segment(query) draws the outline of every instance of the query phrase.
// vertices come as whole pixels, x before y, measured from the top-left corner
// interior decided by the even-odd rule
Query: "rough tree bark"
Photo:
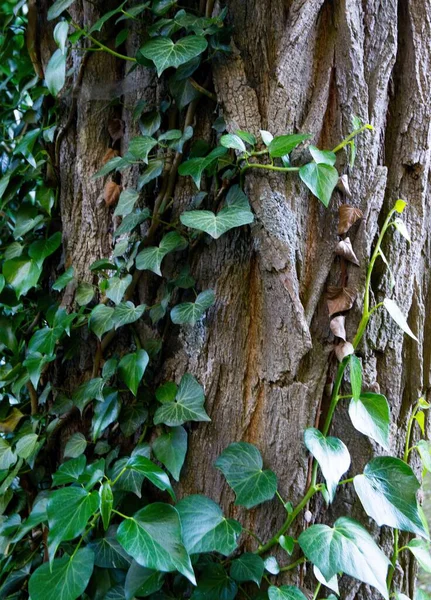
[[[351,238],[361,266],[348,266],[348,285],[358,291],[357,303],[346,319],[350,340],[358,325],[367,260],[384,216],[399,196],[409,202],[405,215],[412,239],[410,247],[399,235],[390,236],[385,249],[398,279],[394,294],[419,339],[417,344],[402,334],[384,313],[376,314],[359,351],[365,370],[365,386],[385,393],[391,405],[393,424],[392,451],[399,454],[404,441],[406,421],[412,404],[430,389],[431,321],[425,319],[431,308],[429,281],[430,241],[430,201],[428,185],[430,171],[431,7],[428,0],[226,0],[233,29],[232,56],[215,64],[213,80],[220,105],[203,98],[197,112],[195,131],[199,137],[207,136],[216,111],[222,111],[230,130],[312,133],[318,147],[331,148],[348,132],[353,113],[373,124],[375,132],[361,137],[355,169],[340,165],[350,178],[352,201],[366,216],[352,231]],[[233,505],[233,495],[212,463],[230,442],[244,440],[256,444],[280,479],[282,496],[294,502],[304,493],[309,465],[302,432],[326,412],[329,389],[336,367],[325,297],[326,287],[340,282],[340,270],[333,251],[337,238],[337,212],[343,196],[336,191],[327,210],[295,178],[260,173],[246,176],[246,189],[257,219],[250,229],[232,232],[194,252],[192,266],[199,288],[214,287],[218,301],[197,328],[170,328],[161,374],[179,378],[187,369],[206,387],[206,408],[213,421],[192,428],[185,477],[179,493],[204,493],[223,504],[229,513],[247,520],[265,539],[282,523],[283,513],[275,501],[246,515]],[[109,145],[108,120],[117,115],[125,121],[124,146],[137,131],[130,114],[137,99],[155,100],[164,92],[150,72],[141,67],[119,84],[126,68],[112,57],[98,52],[89,58],[78,93],[76,113],[60,149],[61,205],[65,261],[75,266],[81,278],[89,279],[88,267],[95,259],[110,256],[113,211],[97,203],[104,183],[90,179]],[[380,448],[353,430],[345,409],[339,410],[332,430],[346,442],[355,457],[352,472],[358,472]],[[321,506],[310,506],[315,521],[331,522],[341,513],[365,517],[349,489],[329,512]],[[83,25],[93,22],[109,6],[86,3],[73,9],[75,19]],[[182,181],[175,194],[175,210],[186,207],[193,193],[192,183]],[[358,584],[345,589],[345,598],[374,599],[373,591]],[[156,283],[153,277],[142,279],[139,290],[142,301],[154,300]],[[384,270],[373,279],[373,292],[378,301],[390,287]],[[404,590],[412,592],[413,574],[409,566],[395,576]],[[128,42],[130,53],[140,46],[139,34],[136,30]],[[77,79],[83,54],[73,53],[73,65]],[[391,534],[384,527],[379,542],[387,549]],[[66,121],[72,99],[65,97],[62,122]],[[78,368],[85,372],[90,363],[87,353]],[[137,177],[133,172],[122,185],[131,185]],[[42,55],[49,56],[45,37]],[[118,96],[123,104],[111,103]]]

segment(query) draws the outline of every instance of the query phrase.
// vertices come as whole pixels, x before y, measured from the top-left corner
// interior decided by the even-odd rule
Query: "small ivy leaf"
[[[167,491],[175,502],[175,494],[170,482],[168,475],[158,466],[145,456],[135,455],[129,459],[126,465],[127,469],[130,469],[142,475],[158,488],[163,491]]]
[[[155,394],[158,401],[163,404],[174,401],[178,390],[178,386],[173,382],[167,382],[162,385],[158,387]]]
[[[123,407],[120,417],[120,427],[123,434],[127,437],[129,437],[133,435],[141,425],[145,423],[148,417],[148,411],[145,407],[140,404],[131,404]]]
[[[8,470],[11,466],[15,464],[17,460],[17,456],[11,447],[9,443],[2,438],[0,438],[0,470]]]
[[[422,463],[423,468],[430,472],[431,472],[431,443],[425,440],[421,440],[417,443],[416,447],[419,453]]]
[[[30,244],[28,251],[30,258],[34,259],[36,263],[41,267],[44,259],[51,255],[58,249],[61,244],[62,236],[60,232],[57,232],[47,239],[41,240],[36,241]]]
[[[345,315],[340,315],[330,320],[330,328],[332,333],[337,337],[346,342]]]
[[[35,388],[37,388],[42,372],[43,368],[50,362],[55,361],[55,355],[43,355],[37,352],[27,357],[23,362],[23,364],[26,368],[30,376],[30,380]]]
[[[423,570],[428,573],[431,573],[431,562],[430,545],[423,540],[418,538],[415,538],[408,543],[407,546],[414,556]]]
[[[202,231],[208,234],[216,240],[222,235],[231,229],[252,223],[254,220],[254,216],[250,209],[233,205],[224,207],[219,213],[215,214],[211,211],[207,210],[194,210],[184,212],[180,217],[181,222],[188,227]]]
[[[139,197],[139,193],[133,189],[126,189],[121,192],[119,199],[118,204],[114,212],[114,216],[125,216],[129,214],[133,211],[135,205]]]
[[[7,283],[14,289],[18,299],[23,295],[25,295],[29,290],[37,285],[41,272],[41,266],[37,265],[37,261],[19,258],[14,258],[3,263],[3,274]]]
[[[91,34],[96,31],[101,31],[102,28],[105,22],[107,22],[111,17],[120,12],[126,3],[127,2],[124,2],[115,9],[106,13],[93,24],[87,33]]]
[[[411,244],[411,240],[410,235],[405,224],[400,218],[395,218],[397,219],[394,219],[393,223],[395,227],[406,240]]]
[[[230,149],[234,149],[244,153],[246,152],[246,147],[242,139],[238,135],[232,134],[225,134],[220,139],[220,144],[225,147]]]
[[[239,582],[254,581],[260,588],[261,581],[264,573],[265,567],[264,563],[261,557],[253,553],[243,553],[240,557],[232,561],[230,571],[230,576],[235,580]]]
[[[45,71],[45,81],[49,91],[53,96],[57,96],[64,86],[66,77],[66,55],[61,49],[57,49],[51,57]]]
[[[95,556],[95,566],[105,569],[128,569],[132,561],[132,560],[120,545],[115,536],[115,525],[102,537],[97,538],[88,543],[87,547],[93,551]],[[110,595],[104,596],[103,600],[124,600],[124,593],[121,597],[115,596],[111,597]]]
[[[268,556],[264,561],[265,570],[273,575],[278,575],[280,572],[280,567],[278,563],[276,558],[273,556]]]
[[[71,436],[66,444],[64,452],[64,457],[76,458],[83,454],[87,446],[87,442],[85,437],[82,433],[78,432]]]
[[[277,489],[277,476],[270,470],[262,470],[263,466],[262,458],[258,449],[251,444],[242,442],[232,444],[226,448],[215,462],[215,467],[221,471],[236,494],[235,505],[242,505],[247,508],[251,508],[273,498]]]
[[[182,542],[182,536],[181,525],[178,513],[175,508],[166,504],[155,503],[147,506],[134,514],[133,518],[122,521],[117,532],[117,538],[127,553],[131,556],[142,566],[159,571],[166,572],[178,571],[190,580],[192,584],[197,585],[190,559]]]
[[[110,148],[103,158],[104,166],[92,176],[92,179],[96,179],[104,176],[121,167],[124,163],[123,157],[119,156],[113,155],[113,157],[109,159],[105,163],[105,160],[110,152],[117,152],[111,149]]]
[[[421,411],[419,411],[415,416],[414,418],[417,422],[420,428],[422,435],[425,435],[425,416],[423,412]]]
[[[350,288],[342,287],[328,286],[327,293],[327,304],[330,318],[334,314],[347,311],[351,309],[355,301],[356,297],[356,292]]]
[[[103,402],[103,388],[106,382],[101,378],[94,378],[80,385],[77,389],[73,394],[72,398],[74,405],[78,407],[82,414],[85,407],[91,400],[96,399]]]
[[[387,298],[385,298],[383,302],[384,306],[392,318],[403,331],[415,340],[418,341],[417,337],[414,334],[410,328],[405,317],[398,306],[394,300]]]
[[[313,572],[316,578],[321,584],[335,592],[338,596],[339,594],[339,589],[337,575],[334,575],[329,581],[325,579],[325,578],[321,572],[315,564],[313,567]]]
[[[158,247],[151,247],[143,249],[136,257],[136,267],[140,270],[149,270],[162,277],[161,268],[161,264],[165,256],[170,252],[182,250],[187,246],[187,240],[176,231],[172,231],[165,235],[162,239]]]
[[[359,266],[359,262],[353,250],[350,238],[348,236],[343,240],[339,241],[335,248],[335,254],[342,257],[355,265]]]
[[[405,531],[409,531],[428,538],[428,534],[425,529],[419,513],[419,508],[416,494],[420,487],[419,483],[410,467],[400,459],[391,457],[377,457],[368,463],[362,475],[357,475],[354,479],[354,486],[366,513],[377,522],[379,526],[385,525]]]
[[[181,176],[191,176],[197,188],[199,189],[202,175],[206,169],[212,166],[218,159],[227,154],[228,149],[222,146],[214,148],[205,158],[192,158],[180,165],[178,171]]]
[[[56,0],[53,5],[49,8],[47,16],[48,21],[55,19],[59,16],[73,4],[75,0]]]
[[[334,167],[327,164],[322,164],[310,163],[301,167],[299,171],[300,178],[316,197],[322,202],[325,207],[328,207],[332,194],[338,182],[338,172]]]
[[[274,136],[269,132],[265,130],[260,130],[260,134],[263,142],[267,148],[271,143],[274,138]]]
[[[306,134],[294,134],[290,135],[275,136],[272,140],[268,146],[269,153],[273,157],[282,157],[288,154],[295,148],[304,141],[311,138],[313,136]]]
[[[28,434],[19,439],[16,445],[15,449],[17,456],[26,460],[32,455],[36,447],[38,440],[38,434]]]
[[[162,588],[164,581],[164,574],[158,571],[142,567],[135,561],[133,561],[127,573],[124,586],[124,595],[127,600],[132,600],[136,597],[146,597],[158,591]]]
[[[197,587],[194,591],[192,596],[193,600],[221,599],[226,600],[233,600],[237,597],[238,589],[236,582],[229,577],[221,564],[210,563],[204,569],[199,579]]]
[[[108,181],[105,185],[104,190],[104,198],[106,206],[111,206],[117,204],[121,193],[122,188],[116,183],[112,181]]]
[[[187,324],[194,326],[199,319],[203,316],[206,310],[214,304],[215,300],[215,294],[213,290],[206,290],[199,294],[194,302],[188,302],[177,305],[172,309],[170,314],[173,323],[180,325]]]
[[[396,283],[394,275],[391,267],[385,255],[381,249],[380,248],[379,253],[379,254],[381,258],[385,264],[389,272],[391,289],[393,289]]]
[[[86,282],[81,282],[78,286],[75,295],[75,300],[79,306],[84,306],[90,303],[94,296],[95,291],[93,287],[90,283]]]
[[[93,442],[96,442],[98,438],[102,435],[105,429],[115,421],[117,420],[120,412],[121,405],[118,398],[118,392],[107,387],[104,391],[104,396],[103,401],[100,401],[95,404],[92,422],[92,436]]]
[[[116,238],[122,235],[131,231],[139,225],[144,221],[149,218],[151,212],[147,209],[129,214],[124,217],[120,226],[116,230],[113,237]]]
[[[337,486],[343,474],[347,472],[351,463],[349,451],[343,442],[337,438],[333,437],[326,437],[318,430],[314,428],[307,428],[304,434],[304,441],[307,448],[317,461],[319,465],[326,482],[330,503],[334,498]]]
[[[63,54],[65,53],[65,48],[69,29],[69,25],[67,21],[60,21],[55,27],[53,32],[53,36],[54,40]]]
[[[298,587],[294,586],[282,585],[281,587],[271,586],[268,589],[268,594],[269,600],[307,600],[307,598]]]
[[[331,166],[335,165],[336,159],[336,154],[331,151],[323,151],[312,145],[311,144],[308,148],[310,152],[312,157],[316,164],[326,164]]]
[[[203,388],[191,374],[185,374],[182,378],[174,401],[168,401],[158,408],[154,416],[154,424],[157,425],[162,423],[171,427],[175,427],[183,424],[188,421],[202,421],[206,422],[210,420],[204,408],[204,404],[205,398]],[[160,397],[159,388],[157,397],[160,401]]]
[[[94,565],[94,553],[88,548],[83,548],[78,550],[70,557],[66,554],[61,558],[55,560],[52,564],[44,563],[37,568],[29,579],[29,594],[33,600],[75,600],[83,594],[87,586],[93,571]]]
[[[114,308],[102,304],[98,304],[92,311],[90,315],[89,322],[89,327],[97,336],[100,340],[102,338],[103,334],[113,328],[114,324]]]
[[[149,356],[145,350],[140,349],[137,352],[125,355],[121,360],[118,366],[118,371],[121,378],[126,384],[134,396],[136,396],[138,387],[142,379],[149,361]]]
[[[226,519],[220,507],[213,500],[201,495],[190,495],[181,500],[176,506],[182,524],[183,540],[187,551],[190,555],[214,552],[227,556],[237,548],[237,541],[242,529],[241,524],[232,519]]]
[[[333,528],[323,525],[313,525],[299,535],[298,542],[306,557],[319,568],[326,581],[330,581],[337,573],[344,573],[376,588],[386,600],[390,600],[386,585],[386,576],[390,561],[378,547],[365,529],[358,523],[352,519],[345,517],[340,517],[335,523]]]
[[[253,147],[255,146],[257,142],[256,137],[252,134],[246,131],[240,130],[236,130],[235,134],[248,144]]]
[[[404,210],[408,203],[401,199],[398,199],[395,204],[394,208],[397,213],[401,214]]]
[[[165,37],[159,37],[148,42],[142,47],[140,51],[144,57],[152,61],[156,66],[158,77],[169,67],[177,68],[181,65],[198,56],[204,52],[208,45],[207,41],[204,37],[192,35],[181,38],[175,43],[169,38]]]
[[[181,469],[185,460],[187,449],[187,432],[183,427],[179,426],[170,429],[168,432],[161,435],[153,442],[153,451],[158,461],[160,461],[168,470],[176,481],[179,481]]]
[[[147,167],[143,173],[138,180],[138,190],[140,190],[151,181],[153,180],[162,174],[164,166],[164,160],[150,160]]]
[[[344,204],[339,207],[339,214],[338,235],[346,234],[355,222],[363,217],[363,213],[359,209],[349,205]]]
[[[129,144],[129,151],[135,158],[143,160],[148,165],[148,155],[151,150],[157,145],[157,140],[149,136],[140,136],[132,139]]]
[[[145,311],[146,305],[144,304],[136,306],[130,301],[126,301],[128,302],[116,304],[118,305],[114,308],[113,319],[115,325],[115,329],[127,324],[135,322],[140,319]]]
[[[358,400],[361,394],[362,384],[362,365],[360,361],[357,356],[351,355],[349,360],[350,370],[350,379],[352,394],[354,400]]]
[[[110,278],[107,282],[106,295],[111,301],[118,305],[121,301],[125,293],[132,281],[132,275],[127,275],[125,278],[115,277]]]
[[[108,529],[110,521],[113,505],[113,493],[109,482],[104,482],[100,487],[99,491],[100,501],[100,508],[103,525],[105,531]]]
[[[385,449],[389,450],[390,420],[390,409],[387,399],[382,394],[368,393],[362,393],[358,399],[352,399],[349,406],[349,415],[353,425],[357,430],[371,438],[381,445]]]
[[[278,542],[281,547],[286,551],[289,556],[292,555],[294,549],[295,541],[291,536],[280,535]]]

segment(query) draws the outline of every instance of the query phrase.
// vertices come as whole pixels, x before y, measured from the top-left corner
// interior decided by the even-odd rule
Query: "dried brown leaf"
[[[122,138],[124,134],[124,130],[125,126],[124,122],[120,118],[110,119],[108,126],[108,131],[114,143],[118,140]]]
[[[337,357],[337,358],[340,362],[347,356],[354,354],[354,349],[353,345],[349,342],[343,342],[343,343],[335,346],[335,353]]]
[[[345,195],[350,198],[352,197],[350,190],[349,184],[349,180],[347,174],[344,174],[339,177],[337,185],[337,189],[338,189]]]
[[[356,292],[350,288],[345,287],[341,287],[329,286],[327,292],[327,302],[329,313],[329,317],[337,313],[346,311],[351,309],[353,305],[356,298]]]
[[[104,199],[107,206],[111,206],[117,203],[122,190],[121,186],[116,183],[112,181],[108,181],[105,186],[104,191]]]
[[[102,163],[105,164],[110,160],[115,157],[119,156],[119,152],[116,150],[112,148],[109,148],[105,154],[102,160]]]
[[[346,341],[345,320],[345,315],[340,315],[330,320],[330,327],[331,331],[336,337],[340,338],[344,341]]]
[[[362,211],[350,205],[344,204],[339,207],[339,217],[338,234],[341,235],[348,232],[348,231],[355,222],[363,217]]]
[[[359,266],[359,262],[353,250],[350,238],[346,237],[345,239],[340,241],[337,245],[335,249],[335,253],[340,256],[358,266]]]

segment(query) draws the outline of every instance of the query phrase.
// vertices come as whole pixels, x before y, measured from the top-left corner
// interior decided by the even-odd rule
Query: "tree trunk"
[[[315,145],[332,149],[350,130],[351,116],[357,115],[374,126],[374,132],[361,136],[354,170],[342,156],[341,172],[348,173],[353,205],[363,210],[364,219],[351,230],[351,240],[361,266],[347,266],[348,285],[357,291],[357,303],[347,317],[348,339],[352,339],[360,318],[366,268],[379,226],[399,196],[409,202],[405,213],[412,240],[411,246],[397,233],[389,235],[385,251],[397,280],[393,294],[419,339],[418,344],[403,335],[385,313],[377,312],[359,349],[365,373],[365,387],[385,394],[390,402],[393,423],[392,454],[401,455],[407,419],[413,403],[430,388],[430,322],[424,320],[431,307],[429,290],[430,222],[428,183],[430,168],[430,65],[431,7],[425,0],[338,0],[227,0],[228,20],[233,27],[232,55],[214,65],[213,79],[219,105],[206,98],[200,101],[194,126],[197,138],[209,135],[212,121],[222,112],[230,130],[243,129],[258,135],[260,128],[278,134],[295,132],[312,133]],[[193,328],[168,325],[168,350],[164,350],[160,379],[179,378],[186,371],[193,373],[206,389],[206,408],[212,422],[191,427],[188,456],[179,493],[203,493],[220,502],[227,511],[267,540],[283,522],[283,512],[276,500],[248,513],[233,506],[234,496],[212,464],[227,444],[242,440],[257,444],[267,465],[277,473],[282,496],[294,503],[303,496],[309,474],[309,459],[303,443],[303,430],[324,420],[328,404],[328,393],[337,367],[326,302],[326,286],[341,284],[340,265],[334,254],[337,237],[338,207],[346,198],[337,190],[328,209],[311,196],[298,179],[275,173],[247,174],[245,188],[256,216],[254,224],[196,248],[191,267],[199,289],[215,288],[217,301],[206,317]],[[103,192],[103,181],[91,179],[109,145],[108,122],[113,117],[125,120],[124,148],[137,131],[132,115],[134,103],[141,99],[156,101],[165,91],[149,70],[140,67],[123,81],[125,65],[108,54],[91,54],[75,90],[77,108],[60,148],[61,206],[65,262],[74,265],[81,279],[89,279],[88,267],[95,259],[109,257],[112,247],[113,210],[97,202]],[[380,449],[367,438],[354,431],[344,406],[337,413],[332,432],[346,442],[353,456],[352,474],[358,473]],[[367,519],[348,488],[329,511],[319,504],[310,506],[313,521],[332,523],[341,513]],[[88,2],[74,10],[74,20],[86,26],[110,8],[100,3],[101,12]],[[185,209],[195,191],[191,182],[181,180],[176,187],[174,210]],[[371,282],[376,302],[391,290],[387,271],[382,270]],[[151,304],[157,294],[154,278],[143,277],[139,287],[140,300]],[[377,598],[373,590],[349,581],[344,598]],[[407,564],[404,572],[396,575],[400,589],[412,594],[413,576]],[[127,43],[132,53],[140,46],[139,32],[135,30]],[[385,527],[379,541],[387,551],[392,533]],[[83,54],[73,53],[73,65],[77,81]],[[63,123],[73,108],[72,98],[64,98]],[[136,171],[121,183],[125,187],[136,182]],[[84,359],[79,368],[89,368]],[[301,520],[298,531],[307,525]]]

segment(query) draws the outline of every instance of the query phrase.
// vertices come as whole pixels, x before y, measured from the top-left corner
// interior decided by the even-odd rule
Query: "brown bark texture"
[[[208,137],[212,121],[222,113],[230,130],[243,129],[258,135],[260,128],[275,133],[310,132],[319,148],[332,148],[350,131],[351,117],[357,115],[374,126],[374,132],[361,136],[354,170],[342,156],[340,170],[349,175],[353,205],[361,209],[365,218],[353,227],[350,237],[361,266],[348,265],[347,284],[358,292],[356,304],[346,318],[348,337],[351,341],[359,322],[367,262],[383,219],[398,197],[409,201],[404,215],[413,240],[410,246],[397,232],[389,235],[384,249],[398,281],[393,294],[419,339],[419,344],[404,336],[386,313],[377,312],[359,349],[367,389],[380,390],[390,401],[393,423],[392,454],[400,454],[405,438],[406,422],[413,403],[430,389],[430,246],[430,177],[431,4],[426,0],[227,0],[228,22],[233,26],[232,55],[214,64],[213,79],[218,105],[205,97],[200,103],[194,124],[196,137]],[[346,199],[336,190],[328,209],[312,197],[296,176],[261,173],[247,174],[245,188],[256,217],[253,225],[199,245],[192,255],[192,271],[199,289],[215,288],[217,301],[197,327],[169,327],[160,372],[161,380],[192,372],[204,386],[211,423],[191,427],[188,456],[179,493],[203,493],[220,502],[227,511],[267,540],[283,522],[283,511],[276,500],[248,513],[234,506],[234,496],[212,464],[227,444],[242,440],[257,444],[267,465],[278,474],[281,495],[295,504],[306,489],[309,461],[303,442],[303,430],[324,418],[336,366],[325,295],[328,286],[341,284],[340,259],[333,254],[337,238],[338,206]],[[103,181],[91,179],[109,145],[108,120],[117,116],[125,121],[123,148],[138,131],[131,115],[138,99],[157,103],[166,90],[150,71],[140,67],[126,77],[126,66],[110,55],[93,52],[75,89],[76,111],[60,147],[61,203],[65,263],[74,265],[81,279],[89,279],[88,266],[98,258],[109,257],[112,247],[113,210],[97,202],[103,193]],[[341,513],[357,517],[379,537],[378,541],[388,552],[392,534],[384,527],[381,532],[367,519],[348,485],[330,510],[319,504],[311,504],[312,521],[332,523]],[[366,462],[383,451],[351,427],[346,407],[339,408],[331,431],[348,445],[353,458],[352,474],[361,472]],[[86,3],[70,8],[81,25],[92,23],[111,6]],[[371,286],[376,303],[391,291],[387,270],[380,264]],[[176,187],[174,210],[185,210],[195,192],[192,182],[181,180]],[[144,275],[138,289],[141,301],[153,303],[161,280]],[[342,595],[346,600],[378,598],[373,591],[350,580]],[[409,564],[395,576],[404,589],[412,591],[413,572]],[[62,119],[64,126],[74,102],[73,95],[63,99]],[[138,28],[127,41],[131,54],[141,45]],[[83,53],[73,52],[72,66],[78,79]],[[136,184],[137,172],[123,175],[122,187]],[[300,520],[297,533],[307,524]],[[88,368],[84,358],[79,368]]]

